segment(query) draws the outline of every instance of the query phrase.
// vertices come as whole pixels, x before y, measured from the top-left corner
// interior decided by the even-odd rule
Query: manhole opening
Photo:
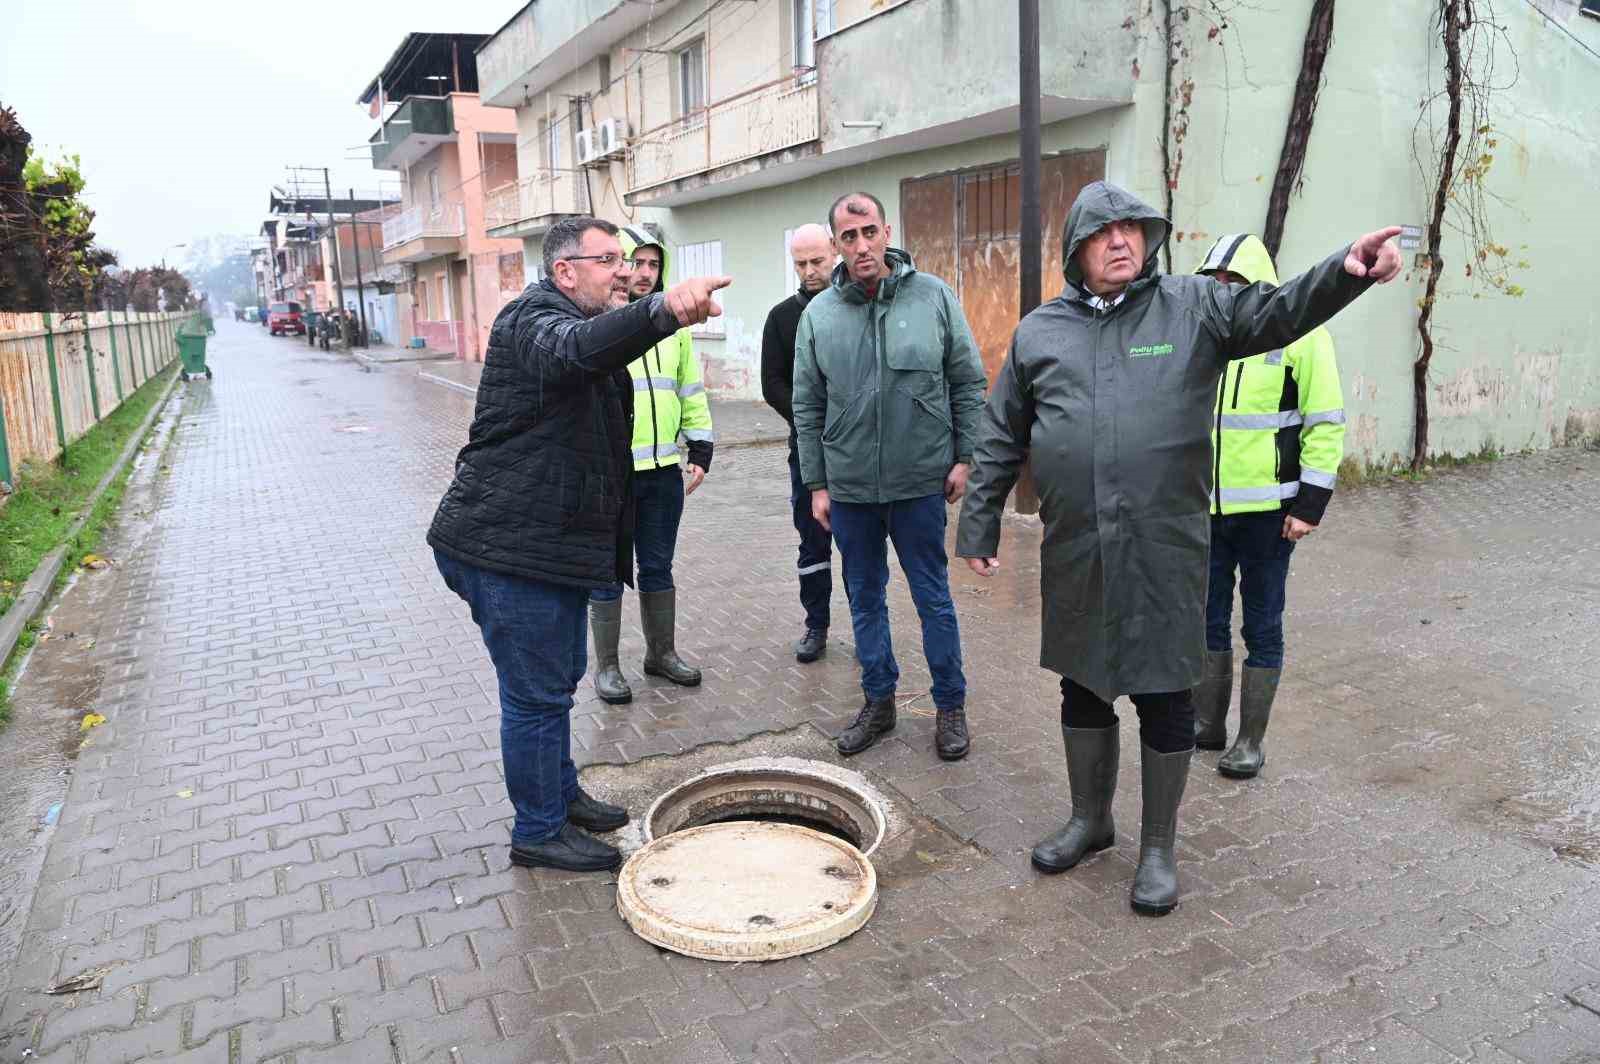
[[[864,854],[870,854],[881,841],[887,824],[876,800],[864,790],[834,776],[793,767],[784,768],[735,766],[724,770],[712,770],[662,794],[650,810],[645,827],[648,839],[656,839],[690,828],[735,821],[755,821],[803,826],[846,841]]]

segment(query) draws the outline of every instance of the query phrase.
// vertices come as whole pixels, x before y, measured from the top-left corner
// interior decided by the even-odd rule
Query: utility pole
[[[303,198],[304,193],[298,176],[300,172],[322,173],[325,196],[325,204],[328,229],[333,237],[333,255],[332,270],[337,292],[337,310],[344,311],[342,277],[339,264],[337,225],[334,215],[333,201],[329,170],[324,167],[310,167],[292,166],[287,168],[295,175],[293,192],[296,198]]]
[[[1025,316],[1040,305],[1042,293],[1042,217],[1040,197],[1041,171],[1040,86],[1040,0],[1019,0],[1021,207],[1020,230],[1020,316]]]
[[[352,241],[354,248],[357,285],[357,298],[360,327],[360,346],[367,347],[367,322],[364,303],[362,270],[361,265],[360,226],[354,209],[355,201],[354,189],[350,188],[349,196],[352,207],[351,219]]]

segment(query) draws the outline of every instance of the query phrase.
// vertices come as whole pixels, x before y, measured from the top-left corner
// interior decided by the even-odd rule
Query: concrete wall
[[[1600,213],[1585,202],[1600,161],[1600,62],[1523,3],[1496,9],[1509,34],[1497,74],[1507,80],[1513,49],[1521,62],[1515,85],[1497,97],[1491,118],[1497,145],[1486,181],[1495,236],[1524,267],[1511,272],[1527,294],[1516,299],[1467,278],[1468,244],[1448,228],[1440,247],[1447,263],[1434,313],[1436,346],[1430,382],[1431,449],[1458,456],[1490,448],[1549,447],[1600,429],[1600,349],[1594,283],[1585,266],[1600,240]],[[1385,224],[1427,225],[1433,192],[1412,158],[1412,134],[1423,98],[1442,81],[1442,53],[1431,3],[1339,6],[1300,194],[1292,200],[1279,265],[1285,276],[1310,265],[1355,236]],[[1242,11],[1210,42],[1204,20],[1189,23],[1190,58],[1179,63],[1174,80],[1194,79],[1193,101],[1172,215],[1183,240],[1174,244],[1173,269],[1192,270],[1216,234],[1262,229],[1311,1],[1296,2]],[[1414,425],[1411,364],[1421,350],[1416,325],[1427,272],[1407,253],[1407,270],[1394,284],[1370,293],[1332,322],[1350,420],[1346,454],[1368,465],[1383,465],[1410,453]],[[1134,155],[1122,177],[1151,202],[1161,203],[1161,43],[1153,20],[1143,19],[1129,31],[1142,37]],[[1574,36],[1600,51],[1600,22],[1578,17],[1569,3],[1544,5]]]

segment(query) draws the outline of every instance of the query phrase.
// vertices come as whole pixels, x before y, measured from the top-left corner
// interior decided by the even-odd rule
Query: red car
[[[301,305],[296,302],[275,302],[269,306],[268,328],[271,335],[285,335],[291,333],[304,335],[306,330],[302,315]]]

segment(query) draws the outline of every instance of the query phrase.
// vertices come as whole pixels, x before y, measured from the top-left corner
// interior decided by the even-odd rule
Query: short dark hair
[[[584,233],[595,228],[614,237],[620,231],[616,225],[603,219],[591,216],[577,216],[563,219],[553,224],[546,233],[542,244],[544,272],[546,276],[552,276],[555,262],[560,259],[569,257],[579,250]]]
[[[876,208],[880,221],[887,223],[887,215],[883,204],[875,195],[865,191],[855,191],[844,194],[834,201],[828,212],[827,227],[830,234],[835,234],[834,218],[841,205],[851,214],[864,215],[865,211],[854,202],[863,199],[871,202]]]

